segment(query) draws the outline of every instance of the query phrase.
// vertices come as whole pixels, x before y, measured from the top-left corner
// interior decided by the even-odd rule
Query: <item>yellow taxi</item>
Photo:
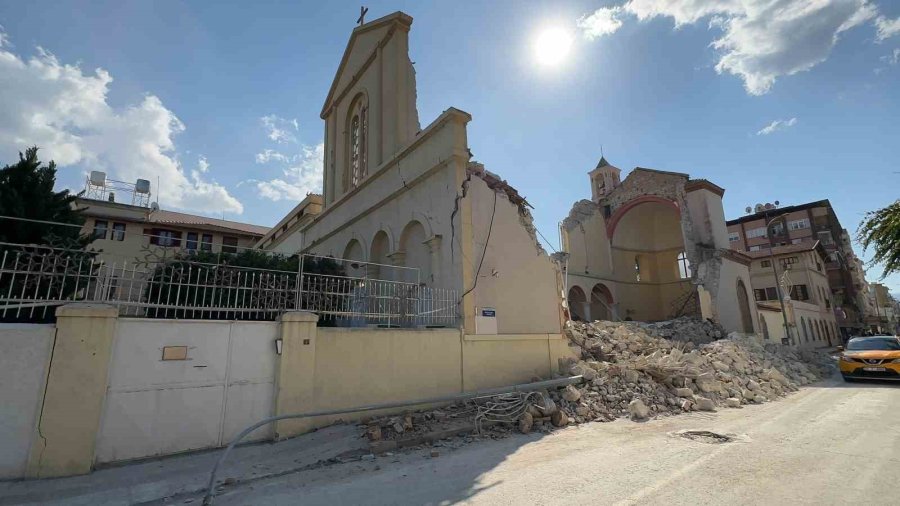
[[[858,337],[850,339],[845,347],[837,347],[842,352],[839,361],[839,367],[844,380],[848,382],[863,379],[900,380],[900,339],[896,336],[873,336],[869,337]]]

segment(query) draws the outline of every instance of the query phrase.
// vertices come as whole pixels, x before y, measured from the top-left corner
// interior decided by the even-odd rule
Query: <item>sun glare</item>
[[[540,33],[535,43],[535,52],[538,62],[543,65],[553,66],[557,65],[565,59],[569,52],[572,42],[572,36],[565,30],[561,28],[549,28]]]

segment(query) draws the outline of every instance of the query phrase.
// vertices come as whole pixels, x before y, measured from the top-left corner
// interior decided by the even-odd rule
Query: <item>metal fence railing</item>
[[[338,326],[359,327],[374,325],[392,327],[454,326],[458,319],[457,309],[458,293],[454,290],[426,287],[411,283],[363,278],[304,273],[301,283],[301,291],[304,295],[300,300],[300,309],[312,311],[320,315],[321,321],[330,322]]]
[[[110,255],[95,252],[42,246],[0,243],[0,321],[52,321],[57,306],[70,302],[90,302],[110,304],[119,308],[120,315],[159,318],[251,320],[275,320],[283,311],[306,310],[319,314],[321,324],[339,326],[388,326],[392,327],[455,326],[458,321],[458,291],[426,287],[416,282],[369,278],[378,265],[355,261],[349,273],[337,268],[337,274],[310,273],[310,262],[301,261],[297,271],[267,269],[229,265],[225,259],[222,263],[207,263],[191,260],[190,255],[148,260],[109,260]],[[328,259],[331,263],[340,264],[342,260]]]

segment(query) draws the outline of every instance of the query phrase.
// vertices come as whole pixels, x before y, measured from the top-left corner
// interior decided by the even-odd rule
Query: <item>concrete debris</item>
[[[639,399],[634,399],[628,404],[628,409],[631,419],[636,421],[643,420],[647,419],[650,413],[649,408]]]
[[[649,324],[633,322],[569,322],[566,328],[567,337],[581,349],[581,360],[561,360],[560,373],[565,376],[582,375],[584,383],[550,391],[544,390],[529,397],[529,404],[508,421],[487,424],[480,435],[465,435],[465,442],[506,437],[515,431],[527,434],[534,432],[547,433],[557,428],[594,421],[612,421],[623,416],[638,421],[694,411],[714,411],[718,408],[739,408],[744,405],[774,400],[833,373],[834,362],[827,352],[800,349],[733,334],[728,336],[718,325],[693,318],[679,318],[671,321]],[[369,420],[362,427],[376,454],[430,439],[443,440],[475,429],[477,408],[488,400],[459,402],[436,409]]]
[[[569,322],[565,331],[569,339],[581,348],[582,360],[562,361],[561,372],[566,375],[579,374],[592,378],[579,386],[571,386],[560,392],[550,393],[560,410],[576,423],[591,421],[610,421],[623,416],[638,420],[690,411],[713,411],[719,406],[737,408],[744,404],[764,402],[782,397],[802,386],[830,375],[834,369],[833,360],[823,351],[805,350],[773,343],[764,343],[753,337],[729,335],[717,324],[688,317],[651,324],[633,322]]]

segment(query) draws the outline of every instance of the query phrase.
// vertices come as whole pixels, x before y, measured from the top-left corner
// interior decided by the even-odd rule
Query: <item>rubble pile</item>
[[[582,349],[582,360],[570,360],[560,366],[563,374],[584,375],[585,383],[550,394],[561,409],[576,423],[591,421],[609,421],[625,415],[637,420],[695,410],[712,411],[718,406],[735,407],[751,403],[761,403],[778,398],[831,374],[834,362],[825,352],[799,349],[770,343],[763,344],[755,338],[730,334],[726,340],[724,330],[716,324],[688,317],[651,324],[629,322],[567,323],[566,335]]]
[[[475,408],[471,403],[457,402],[437,409],[407,413],[397,416],[391,416],[363,419],[362,424],[366,430],[366,436],[370,441],[395,440],[423,435],[434,430],[449,428],[455,424],[462,422],[470,426],[474,424]]]
[[[676,319],[653,323],[635,323],[651,336],[684,342],[690,342],[696,345],[706,344],[726,337],[727,333],[723,327],[717,323],[692,317],[681,317]]]
[[[467,437],[501,437],[513,430],[549,432],[558,427],[592,421],[610,421],[625,416],[637,421],[691,411],[713,411],[720,407],[738,408],[743,405],[774,400],[831,374],[835,362],[826,352],[799,349],[726,332],[719,324],[688,317],[673,320],[655,323],[596,321],[592,323],[568,322],[566,330],[567,337],[580,348],[581,358],[561,360],[560,371],[562,376],[582,375],[583,383],[555,390],[545,390],[520,395],[522,409],[514,420],[490,420],[489,399],[462,401],[436,409],[363,420],[361,427],[371,443],[414,441],[436,435],[441,438],[470,431],[473,426],[484,435]]]

